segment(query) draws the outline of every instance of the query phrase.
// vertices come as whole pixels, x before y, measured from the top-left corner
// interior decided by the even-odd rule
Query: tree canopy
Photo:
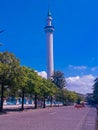
[[[93,90],[93,95],[94,101],[97,105],[98,103],[98,79],[97,77],[94,81]]]
[[[43,78],[40,76],[38,74],[35,70],[29,67],[23,66],[20,65],[20,62],[18,58],[13,54],[9,52],[3,52],[1,53],[0,54],[0,88],[1,102],[1,106],[0,111],[2,111],[3,107],[3,99],[5,95],[5,97],[8,95],[16,97],[21,96],[22,98],[22,111],[24,108],[24,97],[26,96],[30,96],[34,97],[35,101],[35,108],[37,108],[37,99],[43,99],[44,103],[44,109],[45,107],[45,103],[46,97],[48,100],[49,98],[52,105],[52,100],[59,101],[65,104],[67,104],[67,102],[75,102],[78,98],[77,94],[75,92],[71,92],[66,89],[66,81],[64,75],[61,71],[55,71],[52,77],[51,78],[51,79],[52,80]],[[98,91],[97,93],[98,87],[97,88],[98,83],[96,79],[95,81],[94,88],[94,95],[97,101],[98,97]],[[9,92],[7,92],[7,89],[9,89]]]
[[[63,89],[65,86],[66,88],[66,81],[64,75],[61,71],[54,71],[54,74],[52,76],[52,81],[58,88]]]

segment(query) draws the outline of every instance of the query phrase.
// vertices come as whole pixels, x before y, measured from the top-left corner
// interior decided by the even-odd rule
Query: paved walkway
[[[91,108],[87,115],[87,117],[85,119],[84,123],[82,127],[82,130],[95,130],[96,126],[96,120],[97,116],[96,113],[96,109],[95,108]]]
[[[0,115],[0,130],[95,130],[95,124],[96,112],[95,108],[85,108],[77,109],[73,107],[54,107],[52,108],[41,109],[33,110],[27,110],[23,112],[9,112],[9,113],[4,115]]]

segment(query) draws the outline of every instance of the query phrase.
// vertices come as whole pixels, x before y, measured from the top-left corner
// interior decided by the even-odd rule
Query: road
[[[85,108],[77,109],[73,107],[54,107],[52,108],[41,109],[33,110],[26,110],[22,112],[9,112],[8,114],[0,115],[0,130],[81,130],[83,126],[88,114],[91,110],[93,108]]]

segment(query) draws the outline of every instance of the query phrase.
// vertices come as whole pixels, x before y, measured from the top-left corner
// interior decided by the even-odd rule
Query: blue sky
[[[94,78],[97,76],[98,72],[98,48],[98,1],[96,0],[60,0],[35,0],[37,1],[32,0],[26,1],[28,0],[0,0],[0,29],[4,29],[5,31],[1,34],[0,35],[0,42],[4,44],[4,46],[0,47],[0,51],[7,51],[5,50],[12,52],[20,59],[21,63],[21,65],[25,65],[31,67],[40,72],[42,71],[46,71],[46,40],[45,36],[44,27],[46,24],[46,19],[48,8],[49,5],[50,7],[53,19],[53,24],[55,28],[54,37],[54,56],[55,70],[59,70],[63,72],[64,72],[66,78],[72,77],[77,79],[77,76],[82,77],[88,76],[89,75]]]

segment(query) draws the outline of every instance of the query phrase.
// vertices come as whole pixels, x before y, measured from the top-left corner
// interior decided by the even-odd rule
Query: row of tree
[[[56,101],[60,101],[64,103],[64,104],[68,104],[70,102],[74,102],[80,98],[78,94],[74,92],[71,92],[66,89],[65,90],[66,83],[65,78],[63,73],[59,71],[55,72],[54,73],[51,79],[51,80],[43,78],[40,76],[38,76],[38,74],[35,70],[28,67],[22,66],[21,67],[20,62],[18,58],[16,58],[14,54],[7,52],[4,52],[0,53],[0,91],[0,93],[1,97],[0,108],[1,113],[3,109],[3,99],[8,96],[10,95],[11,96],[17,97],[21,96],[22,98],[22,106],[21,108],[23,111],[24,107],[24,98],[25,96],[29,96],[34,97],[35,108],[37,108],[37,99],[39,98],[43,100],[43,106],[45,109],[45,100],[48,96],[50,99],[52,105],[52,103],[54,97]]]
[[[93,104],[98,104],[98,79],[97,77],[94,81],[93,90],[93,95],[92,100]]]
[[[94,83],[92,87],[93,89],[93,93],[88,93],[86,99],[88,103],[88,104],[93,105],[98,105],[98,76],[94,81]]]

